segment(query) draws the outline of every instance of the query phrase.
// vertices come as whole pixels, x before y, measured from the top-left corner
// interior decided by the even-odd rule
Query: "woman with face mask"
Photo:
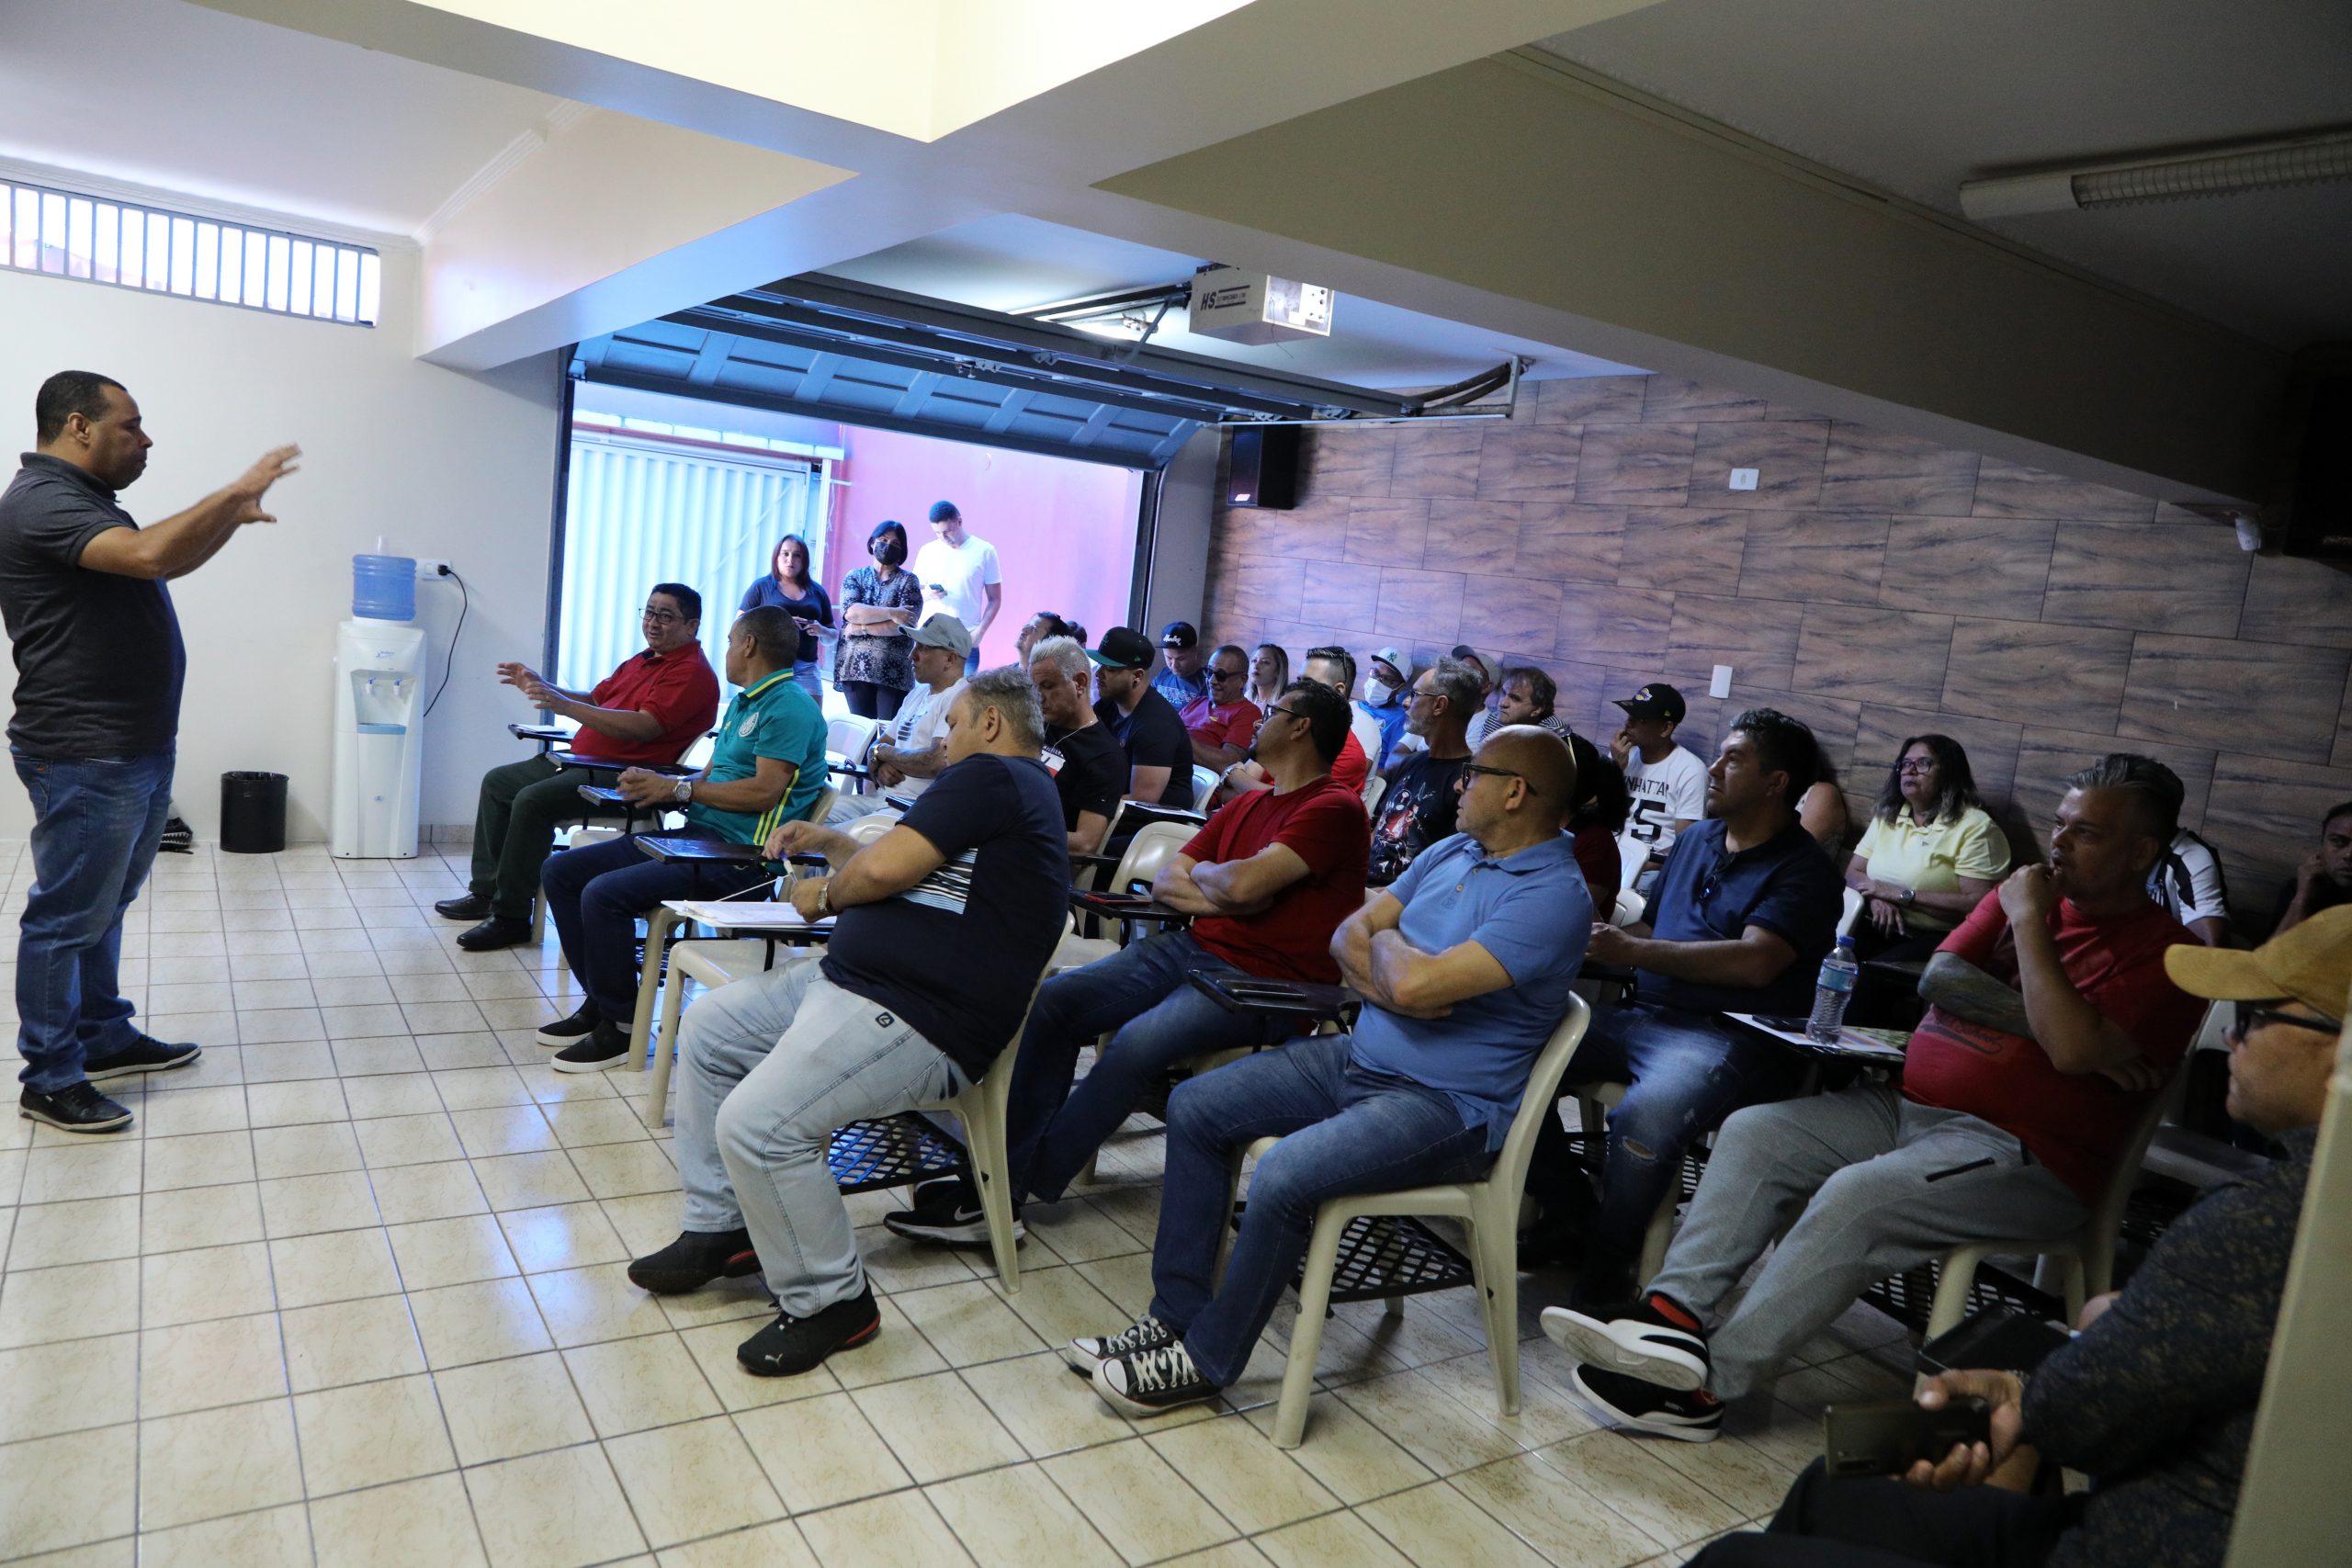
[[[914,683],[912,644],[907,632],[921,612],[923,591],[912,574],[903,569],[909,552],[906,530],[898,521],[884,521],[872,531],[866,546],[873,563],[847,573],[842,584],[842,632],[835,651],[834,682],[854,714],[885,721],[895,717],[904,696]]]

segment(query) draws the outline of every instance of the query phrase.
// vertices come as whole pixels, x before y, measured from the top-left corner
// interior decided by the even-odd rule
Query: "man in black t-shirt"
[[[1407,724],[1409,733],[1423,739],[1427,749],[1408,751],[1385,773],[1388,782],[1373,830],[1368,886],[1382,886],[1397,879],[1422,849],[1455,832],[1459,784],[1471,754],[1465,737],[1468,725],[1483,705],[1481,679],[1467,665],[1445,658],[1419,675],[1411,689]]]
[[[35,814],[30,843],[36,877],[22,917],[16,980],[22,1116],[72,1133],[104,1133],[128,1126],[132,1113],[94,1086],[99,1081],[185,1066],[198,1058],[198,1045],[159,1043],[137,1029],[118,981],[122,915],[146,879],[168,812],[186,660],[167,581],[206,564],[243,524],[274,522],[261,500],[300,454],[291,445],[270,451],[231,485],[143,530],[115,498],[142,474],[151,443],[135,400],[120,384],[92,372],[64,371],[48,378],[35,397],[36,444],[0,501],[0,602],[18,672],[8,737]]]
[[[1037,758],[1043,727],[1033,683],[1017,671],[998,668],[972,678],[949,712],[945,767],[894,828],[869,846],[808,821],[785,823],[765,846],[771,857],[814,851],[831,862],[833,875],[797,883],[792,902],[805,919],[836,920],[825,955],[786,964],[704,996],[684,1014],[674,1150],[685,1192],[684,1231],[673,1244],[629,1265],[630,1280],[657,1294],[695,1290],[717,1278],[761,1272],[782,1309],[778,1319],[739,1347],[738,1361],[756,1376],[797,1374],[875,1337],[881,1325],[849,1217],[826,1160],[834,1129],[947,1099],[981,1078],[1016,1033],[1063,929],[1069,877],[1057,793]]]
[[[1107,727],[1099,721],[1086,696],[1092,665],[1086,649],[1073,637],[1057,637],[1043,639],[1032,649],[1028,669],[1046,724],[1044,761],[1053,773],[1062,805],[1069,854],[1090,854],[1100,849],[1129,782],[1127,754]]]
[[[1136,801],[1187,810],[1194,806],[1191,738],[1175,708],[1153,688],[1149,672],[1154,654],[1149,639],[1134,628],[1112,627],[1089,656],[1098,667],[1096,678],[1102,694],[1092,706],[1096,718],[1124,748],[1131,769],[1125,794]]]

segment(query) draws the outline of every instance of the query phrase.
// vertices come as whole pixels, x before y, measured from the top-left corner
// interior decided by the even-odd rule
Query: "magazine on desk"
[[[1905,1060],[1908,1033],[1904,1031],[1842,1026],[1835,1044],[1815,1041],[1800,1028],[1782,1027],[1788,1021],[1728,1010],[1724,1016],[1798,1046],[1816,1053],[1884,1061],[1897,1066]]]

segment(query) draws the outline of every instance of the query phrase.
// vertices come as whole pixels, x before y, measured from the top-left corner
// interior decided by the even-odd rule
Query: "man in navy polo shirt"
[[[1461,775],[1460,831],[1425,849],[1401,876],[1340,927],[1330,948],[1348,983],[1366,999],[1351,1035],[1312,1036],[1187,1080],[1171,1096],[1150,1311],[1124,1332],[1070,1344],[1105,1400],[1142,1416],[1207,1399],[1237,1382],[1305,1251],[1318,1204],[1327,1198],[1476,1178],[1490,1166],[1517,1111],[1534,1062],[1564,1013],[1584,953],[1593,906],[1562,824],[1576,797],[1573,755],[1559,739],[1533,727],[1509,727],[1491,735]],[[1257,1165],[1243,1221],[1220,1283],[1215,1271],[1235,1156],[1265,1135],[1283,1140]]]
[[[801,635],[789,613],[765,605],[738,615],[724,653],[727,678],[741,689],[723,715],[708,764],[701,773],[684,779],[633,767],[620,774],[616,788],[639,808],[683,810],[686,822],[679,836],[741,845],[762,845],[779,823],[808,817],[824,790],[826,725],[815,704],[791,678]],[[715,864],[652,859],[635,838],[627,837],[559,852],[546,862],[540,874],[547,908],[585,998],[575,1012],[536,1032],[537,1043],[561,1048],[551,1065],[560,1072],[601,1072],[629,1058],[639,973],[634,938],[637,919],[668,899],[731,896],[771,877],[758,860]]]
[[[1838,874],[1797,818],[1796,803],[1814,781],[1816,744],[1807,726],[1772,709],[1758,707],[1735,718],[1707,774],[1706,819],[1678,836],[1636,924],[1592,928],[1590,958],[1639,970],[1637,1001],[1600,1009],[1566,1077],[1573,1083],[1616,1082],[1630,1086],[1610,1119],[1598,1211],[1556,1118],[1547,1122],[1531,1168],[1528,1189],[1545,1212],[1521,1258],[1549,1254],[1583,1232],[1577,1301],[1622,1299],[1651,1216],[1679,1178],[1686,1149],[1736,1109],[1782,1095],[1793,1083],[1796,1057],[1721,1019],[1724,1010],[1800,1017],[1807,1014],[1819,966],[1834,942],[1843,897]]]

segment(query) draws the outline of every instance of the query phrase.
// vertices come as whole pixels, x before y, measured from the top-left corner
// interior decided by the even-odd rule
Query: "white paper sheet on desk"
[[[829,930],[834,921],[831,915],[812,922],[803,918],[794,906],[785,901],[742,902],[672,900],[667,907],[690,920],[718,928],[742,931],[769,930]]]
[[[1844,1055],[1879,1059],[1900,1065],[1906,1057],[1902,1048],[1874,1035],[1884,1032],[1865,1032],[1849,1026],[1841,1028],[1836,1044],[1824,1045],[1801,1032],[1777,1028],[1758,1015],[1726,1010],[1724,1016],[1794,1043],[1812,1049]]]

